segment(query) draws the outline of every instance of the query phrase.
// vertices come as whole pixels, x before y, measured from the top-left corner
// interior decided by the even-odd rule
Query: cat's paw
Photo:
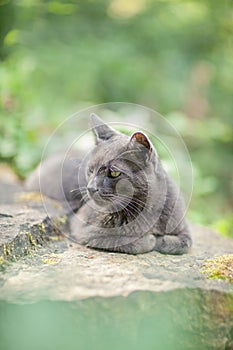
[[[175,235],[167,235],[161,236],[156,238],[155,250],[159,251],[161,253],[166,254],[181,255],[188,252],[190,248],[192,245],[192,240],[189,234],[187,233],[181,233],[183,234]]]
[[[156,243],[156,239],[154,235],[150,234],[148,234],[144,236],[135,241],[132,248],[134,252],[131,254],[140,254],[152,251],[154,248]]]

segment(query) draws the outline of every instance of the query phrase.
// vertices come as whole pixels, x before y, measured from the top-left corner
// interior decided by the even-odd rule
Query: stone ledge
[[[0,260],[1,264],[8,261],[13,261],[20,257],[24,256],[39,247],[46,245],[49,241],[62,238],[67,231],[67,218],[65,214],[59,215],[55,215],[50,218],[43,208],[38,209],[32,208],[24,204],[0,205]]]
[[[95,251],[73,243],[69,243],[64,250],[59,248],[65,241],[54,242],[30,255],[20,259],[16,263],[10,264],[1,279],[0,295],[2,299],[13,300],[17,299],[18,295],[34,300],[42,299],[63,300],[69,301],[98,296],[105,297],[126,296],[136,291],[143,291],[164,292],[177,289],[192,288],[199,288],[203,290],[213,290],[233,294],[233,285],[225,281],[219,280],[208,280],[201,271],[205,259],[232,252],[233,246],[233,240],[221,238],[208,229],[194,227],[194,246],[191,253],[181,256],[163,255],[157,252],[153,252],[136,256],[114,253]]]
[[[209,229],[196,226],[192,227],[194,244],[190,253],[182,256],[163,255],[157,252],[153,252],[136,256],[96,251],[76,244],[68,239],[68,222],[63,209],[55,202],[48,199],[43,199],[37,194],[22,194],[22,188],[16,186],[16,196],[11,197],[11,204],[0,205],[0,264],[3,273],[0,274],[0,299],[15,300],[22,298],[34,300],[42,299],[64,300],[69,301],[98,296],[105,297],[126,296],[136,291],[164,292],[176,289],[197,288],[204,290],[213,290],[233,294],[233,284],[222,280],[207,279],[202,269],[206,259],[210,259],[227,254],[233,254],[233,240],[221,237]],[[0,189],[7,194],[8,186],[0,183]],[[46,212],[44,205],[44,200],[46,200]]]

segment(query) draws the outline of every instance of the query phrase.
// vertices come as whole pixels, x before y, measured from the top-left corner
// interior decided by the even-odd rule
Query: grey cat
[[[32,174],[27,181],[26,186],[28,190],[41,190],[44,194],[56,199],[69,206],[75,212],[72,216],[70,221],[72,236],[76,242],[91,248],[131,254],[145,253],[154,250],[167,254],[182,254],[187,252],[192,244],[188,225],[184,217],[184,207],[181,193],[163,168],[156,152],[148,137],[140,131],[136,132],[131,136],[127,136],[111,128],[95,115],[91,115],[91,121],[96,140],[96,146],[88,155],[74,163],[73,159],[77,157],[77,153],[71,154],[65,158],[60,155],[53,157],[42,163],[39,170]]]

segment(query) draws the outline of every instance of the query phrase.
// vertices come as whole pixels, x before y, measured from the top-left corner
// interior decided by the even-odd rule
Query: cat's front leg
[[[141,237],[134,237],[136,238],[120,236],[100,237],[91,238],[87,244],[88,247],[103,250],[122,253],[131,254],[140,254],[149,252],[153,250],[155,246],[156,239],[152,234],[148,234]]]

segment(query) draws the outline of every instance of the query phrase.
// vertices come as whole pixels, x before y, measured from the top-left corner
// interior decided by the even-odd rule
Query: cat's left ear
[[[103,122],[97,115],[93,113],[90,117],[92,129],[94,133],[96,141],[96,143],[97,145],[100,141],[104,141],[108,140],[115,135],[116,135],[119,133],[113,129]]]
[[[146,155],[148,160],[150,160],[154,149],[151,142],[147,136],[142,132],[141,131],[137,131],[131,136],[130,141],[130,145],[131,147],[140,146],[144,146],[140,149],[144,151]]]

